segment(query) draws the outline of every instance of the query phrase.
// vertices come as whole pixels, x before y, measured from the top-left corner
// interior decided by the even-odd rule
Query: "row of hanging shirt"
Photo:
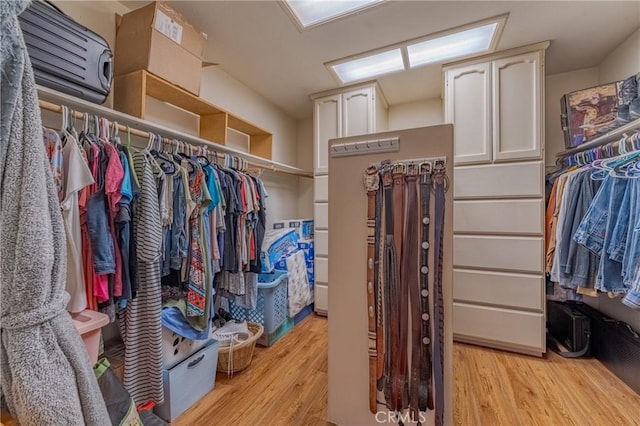
[[[160,256],[163,301],[166,306],[176,306],[190,325],[198,331],[207,329],[213,312],[212,308],[214,275],[222,293],[250,309],[255,308],[257,289],[257,273],[261,272],[260,249],[265,232],[267,191],[260,179],[236,169],[245,167],[242,160],[226,155],[223,164],[218,164],[215,152],[211,162],[205,150],[199,148],[195,156],[191,146],[175,141],[167,141],[153,134],[145,149],[140,152],[153,169],[158,198],[159,219],[162,230]],[[135,298],[138,286],[137,261],[137,243],[147,244],[144,238],[134,238],[133,217],[148,213],[143,209],[136,209],[140,188],[132,155],[136,150],[121,144],[116,122],[112,133],[108,120],[85,115],[85,129],[77,135],[71,120],[72,112],[64,107],[63,112],[63,131],[44,129],[43,134],[60,200],[67,233],[67,291],[70,295],[69,312],[79,312],[85,309],[100,310],[115,318],[115,305],[125,307],[128,300]]]
[[[561,300],[581,299],[583,295],[597,296],[598,292],[607,293],[611,298],[623,294],[622,303],[636,309],[640,308],[640,151],[625,153],[626,139],[620,142],[620,156],[603,160],[595,160],[581,167],[575,167],[547,176],[553,182],[546,213],[546,269],[554,286],[553,298]],[[638,143],[639,133],[627,139],[635,147]]]

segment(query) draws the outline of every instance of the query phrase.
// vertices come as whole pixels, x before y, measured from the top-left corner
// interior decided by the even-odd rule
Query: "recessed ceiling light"
[[[379,3],[385,0],[287,0],[283,0],[283,3],[296,20],[298,25],[303,29],[318,25],[338,18],[343,17]]]
[[[408,45],[407,50],[409,61],[409,66],[412,68],[431,63],[442,62],[446,60],[467,56],[474,54],[487,52],[491,46],[498,25],[497,21],[489,24],[434,38],[414,44]]]
[[[347,83],[360,80],[364,80],[373,77],[398,71],[404,70],[404,64],[400,48],[362,57],[331,65],[332,69],[343,83]]]

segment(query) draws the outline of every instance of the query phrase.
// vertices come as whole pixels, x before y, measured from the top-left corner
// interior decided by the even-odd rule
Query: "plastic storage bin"
[[[258,275],[258,291],[256,308],[253,310],[246,309],[235,304],[233,300],[229,300],[229,308],[232,315],[237,320],[253,322],[262,324],[264,328],[264,334],[268,335],[274,332],[284,323],[288,316],[287,310],[288,296],[287,292],[288,282],[288,273],[285,271],[276,271],[269,273],[263,273]]]
[[[82,338],[91,362],[92,366],[96,364],[98,359],[100,343],[101,328],[109,323],[109,317],[106,315],[99,312],[88,310],[86,310],[76,314],[72,314],[72,318],[75,326]]]
[[[177,364],[205,346],[209,340],[196,340],[188,339],[163,326],[162,331],[163,357],[163,368],[170,368]]]
[[[169,369],[163,369],[163,376],[164,404],[154,407],[154,413],[166,421],[172,422],[181,414],[207,394],[214,389],[218,354],[218,341],[212,340],[208,345],[173,367]]]

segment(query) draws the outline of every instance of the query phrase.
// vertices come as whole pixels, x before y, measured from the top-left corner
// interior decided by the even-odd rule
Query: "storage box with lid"
[[[155,2],[146,6],[123,15],[118,20],[114,63],[116,76],[142,70],[146,70],[194,94],[199,95],[203,52],[207,35],[196,28],[177,12],[163,2]]]
[[[565,95],[561,98],[561,122],[564,134],[566,148],[577,146],[614,129],[619,126],[617,113],[620,106],[622,81],[610,83],[572,92]]]

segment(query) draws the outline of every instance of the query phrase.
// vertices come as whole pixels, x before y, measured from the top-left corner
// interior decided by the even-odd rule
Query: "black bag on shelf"
[[[34,71],[36,83],[43,86],[96,103],[101,104],[105,101],[111,90],[113,69],[112,62],[112,53],[107,42],[99,35],[76,22],[49,2],[34,1],[18,18]]]

